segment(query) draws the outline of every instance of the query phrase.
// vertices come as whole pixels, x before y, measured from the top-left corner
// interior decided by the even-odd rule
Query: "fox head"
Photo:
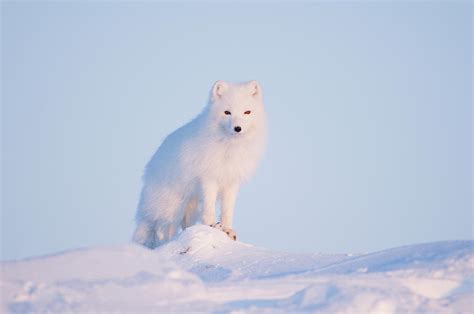
[[[214,84],[211,92],[209,109],[213,120],[218,129],[227,135],[238,137],[256,131],[264,125],[265,114],[261,87],[257,81],[251,81],[239,84],[234,84],[220,80]]]

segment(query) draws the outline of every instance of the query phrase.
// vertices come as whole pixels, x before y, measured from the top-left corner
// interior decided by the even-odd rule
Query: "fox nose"
[[[242,128],[240,126],[236,126],[235,128],[234,126],[234,131],[238,133],[241,132]]]

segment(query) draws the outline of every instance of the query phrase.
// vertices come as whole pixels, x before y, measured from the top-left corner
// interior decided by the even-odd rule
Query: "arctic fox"
[[[236,235],[232,228],[235,202],[241,184],[252,176],[263,154],[266,138],[266,116],[263,102],[261,86],[255,80],[237,85],[223,81],[216,81],[211,91],[208,104],[196,118],[167,136],[147,165],[143,178],[144,183],[136,215],[137,226],[133,236],[134,242],[153,248],[172,238],[178,232],[200,221],[204,224],[219,228],[235,240]],[[220,222],[216,223],[216,207],[219,203],[221,208]]]

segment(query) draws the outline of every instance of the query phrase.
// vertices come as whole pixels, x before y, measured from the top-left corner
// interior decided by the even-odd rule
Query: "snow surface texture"
[[[195,226],[186,230],[175,239],[153,251],[134,244],[115,247],[80,249],[49,256],[2,263],[1,294],[0,313],[57,312],[168,312],[172,311],[232,313],[299,312],[439,312],[472,312],[474,296],[474,241],[450,241],[407,246],[369,254],[354,255],[300,254],[281,253],[230,240],[224,232],[205,226]]]

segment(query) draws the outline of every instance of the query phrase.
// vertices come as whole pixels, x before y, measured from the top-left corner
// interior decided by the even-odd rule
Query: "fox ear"
[[[255,80],[253,80],[247,83],[251,91],[251,95],[254,97],[258,97],[261,96],[262,90],[260,84]]]
[[[227,91],[229,86],[227,82],[220,80],[216,82],[215,82],[212,90],[212,94],[214,99],[217,99],[221,97]]]

